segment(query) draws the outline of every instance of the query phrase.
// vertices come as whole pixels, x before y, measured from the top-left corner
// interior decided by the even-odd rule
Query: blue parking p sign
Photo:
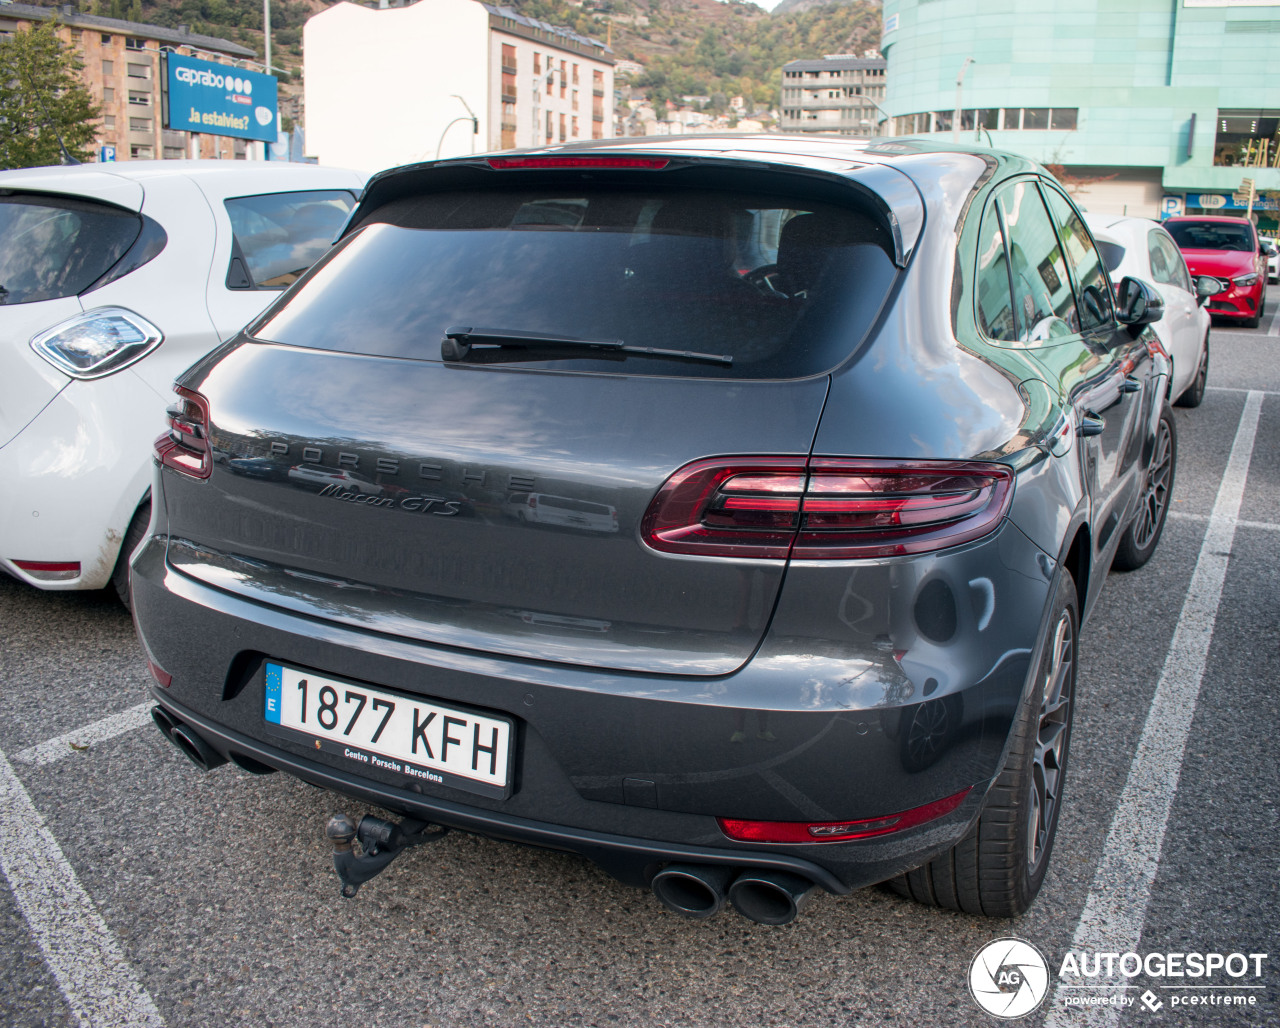
[[[99,150],[99,154],[98,158],[101,163],[116,162],[116,147],[112,145],[102,145]]]
[[[273,76],[170,53],[167,57],[167,107],[166,128],[272,142],[277,139],[277,79]]]

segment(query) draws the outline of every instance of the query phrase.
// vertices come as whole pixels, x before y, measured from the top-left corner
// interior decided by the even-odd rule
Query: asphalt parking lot
[[[1280,1023],[1280,811],[1273,783],[1280,713],[1280,306],[1274,301],[1259,330],[1214,329],[1209,393],[1198,410],[1176,409],[1180,443],[1174,509],[1155,559],[1139,573],[1113,574],[1083,636],[1070,785],[1049,877],[1032,911],[1010,922],[924,909],[881,889],[817,899],[792,926],[767,929],[727,912],[706,923],[666,914],[651,895],[621,886],[575,858],[457,834],[406,855],[352,900],[340,899],[322,829],[330,813],[367,811],[280,775],[253,778],[227,766],[202,775],[145,720],[147,672],[127,614],[105,594],[43,594],[0,576],[0,803],[0,1025],[115,1025],[706,1026],[965,1025],[997,1023],[979,1011],[966,986],[971,961],[984,944],[1012,935],[1038,946],[1051,968],[1049,995],[1026,1024],[1223,1025]],[[1161,975],[1148,960],[1140,974],[1074,978],[1057,973],[1069,953],[1266,954],[1240,976],[1220,969],[1213,978]]]

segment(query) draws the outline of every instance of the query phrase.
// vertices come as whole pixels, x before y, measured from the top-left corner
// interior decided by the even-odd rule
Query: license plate
[[[305,735],[318,750],[338,754],[364,767],[403,775],[412,782],[430,782],[501,799],[509,795],[512,722],[272,663],[267,663],[264,714],[267,726]]]

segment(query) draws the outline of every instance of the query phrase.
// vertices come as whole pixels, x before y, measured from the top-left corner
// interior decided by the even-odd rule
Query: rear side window
[[[744,378],[796,377],[826,371],[852,352],[877,315],[895,277],[890,233],[878,217],[859,210],[796,197],[671,189],[654,191],[579,185],[570,191],[514,189],[437,193],[399,200],[382,208],[323,263],[304,286],[255,331],[259,338],[288,344],[394,357],[440,361],[443,333],[462,326],[575,340],[598,340],[719,357],[715,360],[506,343],[474,348],[467,361],[572,370]]]
[[[984,213],[979,242],[976,291],[980,325],[986,336],[996,341],[1013,342],[1017,340],[1017,323],[1013,309],[1007,252],[997,204],[991,203]]]
[[[1195,291],[1181,254],[1169,236],[1159,229],[1153,229],[1148,235],[1148,243],[1153,277],[1157,282],[1174,285],[1190,293]]]
[[[1037,345],[1053,342],[1079,332],[1079,320],[1072,288],[1057,235],[1035,184],[1027,180],[1005,186],[998,194],[1008,236],[1010,266],[1016,312],[1019,327],[1018,340],[1025,345]]]
[[[225,200],[234,235],[233,255],[227,277],[227,287],[233,289],[283,289],[301,275],[328,249],[354,205],[353,194],[340,190],[265,194]]]
[[[1119,268],[1123,261],[1126,253],[1125,247],[1117,243],[1103,240],[1097,240],[1097,244],[1108,271],[1113,273]]]
[[[1086,331],[1108,327],[1112,322],[1111,287],[1101,258],[1080,216],[1062,193],[1049,186],[1044,186],[1044,192],[1058,228],[1059,236],[1076,286],[1081,329]]]
[[[0,304],[13,305],[78,295],[106,273],[128,250],[141,231],[142,220],[137,214],[100,204],[68,198],[34,194],[0,195]]]

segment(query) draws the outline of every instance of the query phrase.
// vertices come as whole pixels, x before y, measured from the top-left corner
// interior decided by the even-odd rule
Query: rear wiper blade
[[[442,358],[447,361],[460,361],[466,358],[473,345],[491,345],[499,347],[515,347],[563,349],[589,349],[631,355],[693,360],[729,365],[733,363],[732,355],[626,345],[621,339],[593,339],[566,335],[550,334],[507,329],[476,327],[448,327],[441,344]]]

